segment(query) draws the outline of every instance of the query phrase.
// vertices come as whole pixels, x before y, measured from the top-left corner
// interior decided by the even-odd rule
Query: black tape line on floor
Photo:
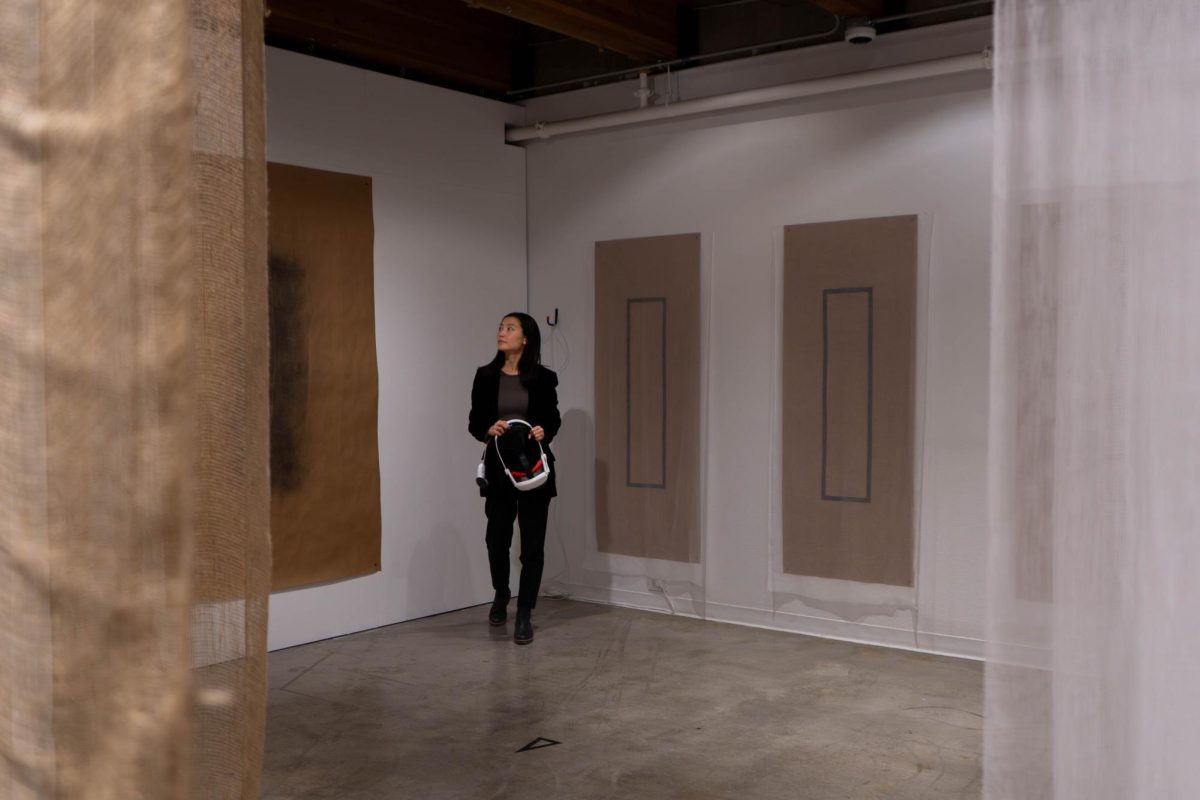
[[[544,738],[545,737],[537,737],[537,738],[517,751],[515,752],[520,753],[561,744],[561,742]]]

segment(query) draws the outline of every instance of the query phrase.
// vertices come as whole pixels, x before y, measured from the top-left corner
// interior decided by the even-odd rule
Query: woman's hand
[[[532,438],[539,442],[543,441],[545,434],[545,429],[541,426],[536,426],[531,429],[531,434]]]
[[[502,435],[509,427],[507,421],[503,420],[499,420],[490,427],[488,431],[489,436],[497,437]]]

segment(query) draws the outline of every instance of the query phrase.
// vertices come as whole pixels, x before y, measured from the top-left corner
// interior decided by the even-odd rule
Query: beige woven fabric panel
[[[0,7],[0,259],[0,601],[0,797],[112,798],[257,797],[263,730],[266,591],[269,562],[266,493],[265,235],[262,175],[261,3],[195,1],[196,15],[187,0],[10,0]]]
[[[270,202],[271,418],[273,589],[369,574],[380,570],[381,520],[378,444],[378,379],[375,343],[372,184],[370,178],[271,162],[269,169]]]
[[[785,573],[910,587],[913,582],[914,406],[917,218],[905,216],[788,226],[785,231],[782,379],[783,499],[783,564]]]
[[[681,235],[597,242],[595,252],[595,287],[596,517],[598,548],[601,552],[693,563],[700,562],[699,500],[700,380],[700,234]]]
[[[47,480],[44,316],[42,238],[42,131],[34,122],[41,110],[40,0],[14,0],[0,4],[0,220],[0,385],[0,557],[0,710],[0,796],[21,800],[54,796],[55,782],[54,725],[54,671],[49,574],[51,556],[47,510],[50,488]]]
[[[191,0],[193,60],[198,98],[192,160],[195,190],[195,266],[200,284],[195,298],[198,326],[195,336],[200,436],[193,568],[192,657],[195,668],[192,785],[193,797],[257,799],[265,733],[266,624],[271,563],[269,455],[267,248],[263,14],[262,0]]]

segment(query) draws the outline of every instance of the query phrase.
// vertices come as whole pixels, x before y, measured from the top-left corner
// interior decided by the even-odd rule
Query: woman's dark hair
[[[526,342],[518,367],[521,383],[527,387],[535,380],[538,366],[541,362],[541,337],[539,328],[535,319],[529,315],[521,312],[513,312],[505,315],[503,319],[514,318],[520,323]],[[503,351],[498,350],[495,357],[487,367],[494,372],[499,373],[505,363],[506,355]]]

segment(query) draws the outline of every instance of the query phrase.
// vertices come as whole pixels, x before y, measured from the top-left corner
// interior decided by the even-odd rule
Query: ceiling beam
[[[516,24],[498,20],[483,20],[460,4],[434,0],[419,2],[391,3],[386,0],[345,0],[335,3],[319,0],[269,0],[265,23],[266,43],[397,74],[413,71],[432,78],[503,93],[512,88],[512,42],[516,35]]]
[[[883,16],[884,12],[884,0],[809,0],[812,4],[840,16],[850,18],[873,18]]]
[[[495,12],[643,61],[675,58],[678,54],[677,29],[677,0],[467,0],[467,5]]]

